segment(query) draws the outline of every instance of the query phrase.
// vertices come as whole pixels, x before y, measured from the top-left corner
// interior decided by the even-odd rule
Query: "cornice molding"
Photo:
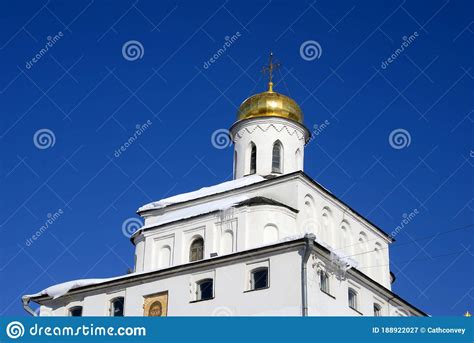
[[[279,133],[285,131],[288,135],[292,136],[296,135],[298,139],[307,142],[311,135],[305,126],[288,120],[276,117],[267,117],[263,118],[252,118],[235,123],[231,128],[233,141],[235,137],[242,138],[246,134],[252,134],[258,130],[261,132],[267,132],[272,129]]]

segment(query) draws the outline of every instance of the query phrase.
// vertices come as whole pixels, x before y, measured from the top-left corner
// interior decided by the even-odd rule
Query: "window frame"
[[[358,312],[359,303],[358,296],[358,292],[353,288],[349,287],[348,290],[348,307]],[[355,304],[352,304],[351,299],[351,295],[352,293],[354,299],[353,303]]]
[[[254,142],[251,142],[250,145],[250,156],[249,163],[249,175],[256,174],[257,170],[257,148]]]
[[[190,302],[197,302],[206,301],[214,299],[214,293],[215,289],[214,284],[214,279],[209,277],[210,278],[204,278],[199,280],[195,282],[194,300]],[[203,298],[202,295],[202,291],[201,286],[205,283],[209,283],[210,281],[212,288],[210,297]]]
[[[250,270],[249,275],[249,287],[247,291],[256,291],[268,289],[270,286],[270,276],[269,267],[267,266],[259,266]],[[255,274],[262,271],[266,271],[266,285],[263,287],[256,288],[255,285]]]
[[[109,300],[109,316],[114,317],[124,317],[125,315],[125,297],[123,296],[117,296]],[[118,299],[122,299],[122,314],[121,316],[117,315],[115,315],[115,306],[114,304],[120,300]]]
[[[283,146],[280,140],[276,140],[272,146],[272,163],[271,167],[272,173],[282,174],[283,172],[283,160],[282,156],[283,150]],[[276,162],[279,165],[275,166]]]
[[[199,261],[204,259],[204,255],[205,245],[204,238],[201,236],[197,236],[192,239],[190,244],[189,247],[189,262],[194,262]],[[200,258],[198,257],[194,259],[192,258],[193,254],[193,249],[199,249],[199,248],[193,248],[193,245],[198,241],[202,242],[202,246],[200,248],[200,254]],[[197,253],[199,252],[198,250]]]
[[[258,291],[270,288],[271,286],[271,274],[270,259],[259,260],[250,262],[246,264],[245,271],[246,275],[244,279],[242,284],[243,288],[243,293]],[[253,289],[252,286],[252,273],[263,268],[267,268],[267,288]]]
[[[319,290],[326,294],[331,295],[330,278],[328,273],[322,270],[321,270],[319,274]],[[323,281],[323,277],[325,281],[324,283]],[[325,285],[325,287],[322,286]]]
[[[234,151],[234,159],[233,172],[234,180],[237,176],[237,169],[238,153],[236,149]]]
[[[382,315],[382,306],[379,304],[374,302],[373,307],[373,313],[374,317],[381,317]]]
[[[82,317],[83,315],[83,306],[79,305],[75,305],[77,306],[73,306],[68,309],[68,316],[75,317]],[[71,313],[73,313],[73,311],[77,310],[80,309],[81,313],[80,312],[80,316],[75,316]]]

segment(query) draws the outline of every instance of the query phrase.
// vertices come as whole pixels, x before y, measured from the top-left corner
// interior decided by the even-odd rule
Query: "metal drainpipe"
[[[30,315],[34,316],[38,316],[38,314],[29,306],[30,298],[26,297],[22,298],[23,307],[27,313],[28,312]]]
[[[307,273],[307,262],[311,254],[314,241],[315,241],[316,237],[314,234],[306,234],[304,237],[305,241],[305,245],[303,254],[302,259],[301,270],[302,276],[301,280],[302,296],[302,316],[308,316],[308,305],[307,278],[308,280]]]

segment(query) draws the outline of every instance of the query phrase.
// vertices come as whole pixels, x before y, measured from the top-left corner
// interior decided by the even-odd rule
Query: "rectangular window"
[[[381,306],[377,304],[374,304],[374,316],[381,316]]]
[[[208,300],[214,298],[213,281],[212,279],[203,279],[205,280],[198,281],[196,285],[196,300]]]
[[[255,269],[251,272],[251,276],[250,278],[251,284],[250,286],[251,290],[255,290],[264,289],[268,287],[268,268],[266,267],[262,267],[260,268]]]
[[[329,277],[327,273],[323,271],[320,271],[320,290],[328,294],[330,294],[329,279]]]
[[[267,260],[255,261],[250,263],[246,265],[246,272],[245,285],[244,292],[246,292],[265,289],[270,287],[270,262],[267,258]]]
[[[356,291],[350,288],[348,292],[348,299],[349,307],[355,310],[357,310],[357,305],[358,307],[357,300],[357,295]]]
[[[250,164],[250,174],[255,174],[256,172],[257,155],[256,146],[252,143],[251,149]]]
[[[113,316],[124,316],[124,297],[118,297],[111,300],[110,305],[110,315]]]
[[[77,306],[70,308],[69,313],[70,316],[76,316],[81,317],[82,315],[82,306]]]

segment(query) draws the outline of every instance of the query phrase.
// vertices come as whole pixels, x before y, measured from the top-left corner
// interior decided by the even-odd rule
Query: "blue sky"
[[[459,315],[474,308],[473,262],[473,136],[473,7],[470,1],[391,2],[326,1],[314,2],[274,1],[232,2],[83,1],[2,2],[0,12],[0,135],[1,165],[0,242],[1,315],[23,315],[19,296],[71,279],[120,275],[132,267],[134,248],[122,232],[122,225],[143,204],[168,196],[228,180],[232,171],[232,148],[216,149],[210,141],[213,131],[229,128],[236,118],[237,107],[247,97],[266,88],[260,71],[271,49],[282,64],[275,76],[275,89],[294,98],[302,107],[308,129],[320,128],[306,149],[305,172],[387,232],[395,230],[409,213],[418,212],[397,236],[391,250],[391,270],[398,276],[393,290],[431,315]],[[115,153],[147,120],[152,124],[117,158]],[[123,45],[134,39],[141,44],[139,56],[122,54]],[[204,65],[234,34],[239,36],[207,69]],[[49,214],[55,220],[31,245],[26,241],[47,222]],[[317,56],[303,54],[300,48],[308,43],[317,49]],[[397,144],[388,140],[392,133],[403,138]],[[32,62],[49,41],[48,51]],[[405,37],[411,42],[398,54]]]

